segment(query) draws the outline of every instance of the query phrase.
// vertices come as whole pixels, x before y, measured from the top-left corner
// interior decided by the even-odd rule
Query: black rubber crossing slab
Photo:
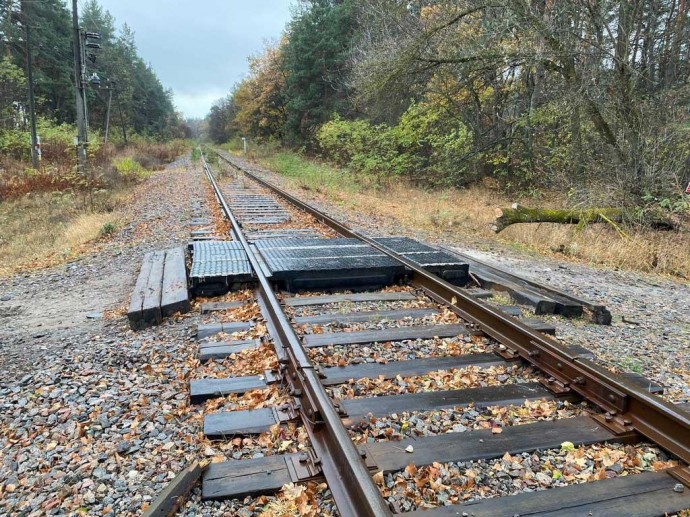
[[[465,515],[475,517],[505,517],[524,516],[547,517],[616,516],[637,517],[654,517],[662,515],[673,515],[690,507],[690,490],[686,489],[680,493],[673,490],[678,481],[663,470],[658,472],[646,472],[592,482],[584,483],[514,495],[477,500],[466,504],[445,506],[427,510],[420,510],[404,514],[415,517],[455,517]]]
[[[434,309],[399,309],[401,310],[351,312],[347,314],[334,313],[309,316],[296,317],[295,322],[299,324],[320,324],[335,323],[342,324],[362,322],[368,322],[388,320],[389,321],[395,321],[408,318],[415,319],[433,316],[440,313]]]
[[[245,251],[240,242],[207,240],[194,242],[190,244],[192,252],[192,263],[190,275],[192,286],[196,294],[206,295],[221,294],[234,286],[252,281],[252,272],[251,265]]]
[[[577,445],[584,445],[621,440],[588,416],[550,421],[541,421],[529,424],[504,427],[501,433],[493,433],[491,429],[470,431],[461,433],[450,433],[392,442],[379,442],[360,447],[366,454],[367,458],[375,463],[378,469],[387,473],[401,470],[411,463],[419,467],[434,463],[463,462],[500,458],[507,452],[514,455],[539,449],[560,448],[562,443],[567,440]],[[403,452],[409,444],[413,449],[412,453]]]
[[[401,341],[410,340],[454,337],[470,333],[464,325],[433,325],[395,328],[383,330],[348,332],[336,332],[306,335],[302,337],[303,342],[305,347],[309,348],[333,345],[351,345],[381,342]]]
[[[249,241],[255,241],[265,239],[279,239],[302,238],[319,238],[318,234],[312,230],[306,229],[271,229],[269,230],[258,230],[245,232],[245,235]]]
[[[283,301],[284,305],[296,307],[299,306],[306,306],[321,305],[337,303],[353,303],[375,301],[404,301],[418,299],[414,294],[407,292],[381,292],[379,293],[358,293],[338,295],[312,296],[301,296],[288,298]]]
[[[376,242],[383,245],[428,271],[448,281],[457,285],[466,285],[468,276],[469,265],[464,261],[460,260],[457,256],[440,250],[406,237],[387,237],[385,238],[374,238]]]
[[[281,284],[289,291],[342,288],[367,288],[390,285],[399,277],[404,275],[405,269],[400,263],[370,247],[313,248],[307,247],[291,250],[283,248],[262,248],[258,246],[265,241],[257,241],[257,246],[273,280]],[[335,250],[343,250],[341,255],[332,256]],[[288,254],[292,258],[285,258]]]
[[[203,379],[190,381],[190,401],[194,404],[200,403],[211,398],[215,398],[225,396],[229,394],[242,394],[255,389],[263,389],[267,386],[263,377],[257,376],[247,376],[243,377],[236,377],[229,379]]]
[[[268,239],[257,243],[257,247],[262,250],[269,249],[276,249],[280,248],[285,249],[324,248],[342,247],[355,248],[372,248],[358,239],[350,238],[336,238],[332,239],[320,238],[304,238],[300,239]]]
[[[378,243],[387,247],[399,254],[420,253],[431,253],[440,251],[432,247],[410,238],[404,237],[381,237],[373,239]],[[452,262],[458,262],[457,258]]]

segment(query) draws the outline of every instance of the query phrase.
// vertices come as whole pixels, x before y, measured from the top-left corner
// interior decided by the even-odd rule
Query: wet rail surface
[[[547,335],[534,323],[512,316],[481,300],[479,294],[451,283],[426,269],[411,255],[360,234],[259,178],[225,155],[219,155],[234,167],[233,179],[217,181],[209,164],[203,163],[221,209],[230,222],[233,242],[245,252],[256,286],[255,292],[279,366],[261,374],[195,381],[191,387],[193,402],[279,385],[288,395],[284,404],[255,410],[217,412],[206,415],[204,433],[219,440],[267,431],[277,424],[298,423],[308,432],[309,446],[299,453],[213,464],[204,475],[203,496],[211,500],[275,492],[287,483],[326,480],[341,515],[385,515],[410,512],[427,515],[513,515],[534,512],[564,511],[563,515],[610,514],[661,515],[689,508],[690,417],[685,409],[662,400],[632,380],[616,376],[596,364],[586,350],[570,348]],[[656,470],[608,479],[607,473],[542,492],[516,490],[520,495],[490,498],[434,497],[443,476],[437,472],[455,468],[458,478],[467,474],[460,466],[525,457],[536,450],[583,450],[603,443],[632,447],[658,446],[678,460],[669,462],[662,452]],[[384,286],[359,292],[327,285],[334,277],[308,285],[341,245],[357,251],[360,243],[368,248],[356,252],[405,272]],[[295,261],[288,239],[295,243],[331,239],[311,260],[301,284],[286,282],[276,273],[282,261]],[[205,343],[199,348],[202,361],[220,358],[259,343],[251,341],[242,343]],[[530,414],[522,422],[502,422],[500,417],[484,420],[482,416],[507,407],[518,407]],[[200,332],[229,332],[234,329],[200,328]],[[282,242],[278,250],[267,242]]]

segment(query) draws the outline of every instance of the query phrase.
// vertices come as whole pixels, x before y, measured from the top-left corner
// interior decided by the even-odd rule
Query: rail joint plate
[[[322,475],[321,462],[312,449],[308,449],[297,455],[291,456],[285,460],[293,482],[302,482]]]
[[[630,420],[620,415],[615,415],[611,413],[594,415],[591,417],[603,427],[619,437],[627,434],[636,435],[635,430]]]
[[[553,377],[543,378],[539,380],[539,383],[543,385],[556,396],[570,394],[572,391],[568,384],[562,382],[558,380]]]

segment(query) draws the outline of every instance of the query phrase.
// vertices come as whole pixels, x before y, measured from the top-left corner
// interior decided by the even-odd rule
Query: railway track
[[[222,440],[265,432],[274,426],[297,422],[306,432],[309,444],[298,453],[212,464],[203,476],[203,497],[210,500],[273,493],[285,484],[326,480],[340,515],[373,516],[409,513],[416,515],[665,515],[690,509],[690,415],[685,408],[668,403],[644,388],[597,365],[585,351],[568,347],[524,320],[510,316],[456,284],[462,269],[437,271],[422,261],[407,241],[367,238],[260,178],[222,154],[218,156],[235,169],[234,179],[220,183],[205,160],[203,166],[224,216],[231,223],[232,249],[242,253],[279,365],[264,374],[198,381],[191,386],[193,403],[233,393],[278,386],[285,390],[287,403],[262,409],[207,414],[203,430],[210,438]],[[542,484],[513,482],[515,496],[467,499],[458,489],[449,499],[436,494],[449,492],[440,480],[457,475],[469,495],[480,484],[465,466],[478,462],[510,477],[519,459],[539,450],[559,450],[562,456],[610,444],[631,461],[645,454],[657,466],[621,472],[600,466],[587,478],[552,467],[547,476],[536,465],[533,474]],[[540,408],[541,414],[514,426],[502,419],[501,407]],[[249,344],[212,344],[201,348],[207,359],[223,358]],[[534,492],[534,486],[547,486],[563,476],[574,481],[566,487]],[[334,276],[332,264],[347,256],[356,265]],[[424,431],[419,435],[410,430],[412,423]],[[372,287],[377,287],[352,293],[352,287]]]

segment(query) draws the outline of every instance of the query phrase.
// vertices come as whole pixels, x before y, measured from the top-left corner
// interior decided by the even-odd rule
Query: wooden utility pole
[[[107,106],[105,129],[104,141],[107,145],[109,133],[110,117],[112,100],[113,92],[112,87],[108,87],[109,96]]]
[[[34,169],[39,169],[39,152],[37,130],[36,124],[35,101],[32,58],[32,46],[30,22],[28,14],[28,5],[26,1],[22,0],[21,5],[22,22],[25,30],[26,62],[28,87],[29,101],[30,128],[31,138],[31,151],[32,165]]]
[[[125,146],[128,145],[126,129],[124,116],[121,103],[120,101],[120,97],[119,92],[117,96],[117,101],[120,118],[122,134],[123,134],[123,138]]]
[[[76,116],[78,132],[76,144],[79,168],[81,172],[84,172],[87,164],[88,130],[85,88],[85,70],[81,31],[79,26],[78,9],[77,4],[79,0],[72,0],[73,36],[74,66],[76,98]]]

